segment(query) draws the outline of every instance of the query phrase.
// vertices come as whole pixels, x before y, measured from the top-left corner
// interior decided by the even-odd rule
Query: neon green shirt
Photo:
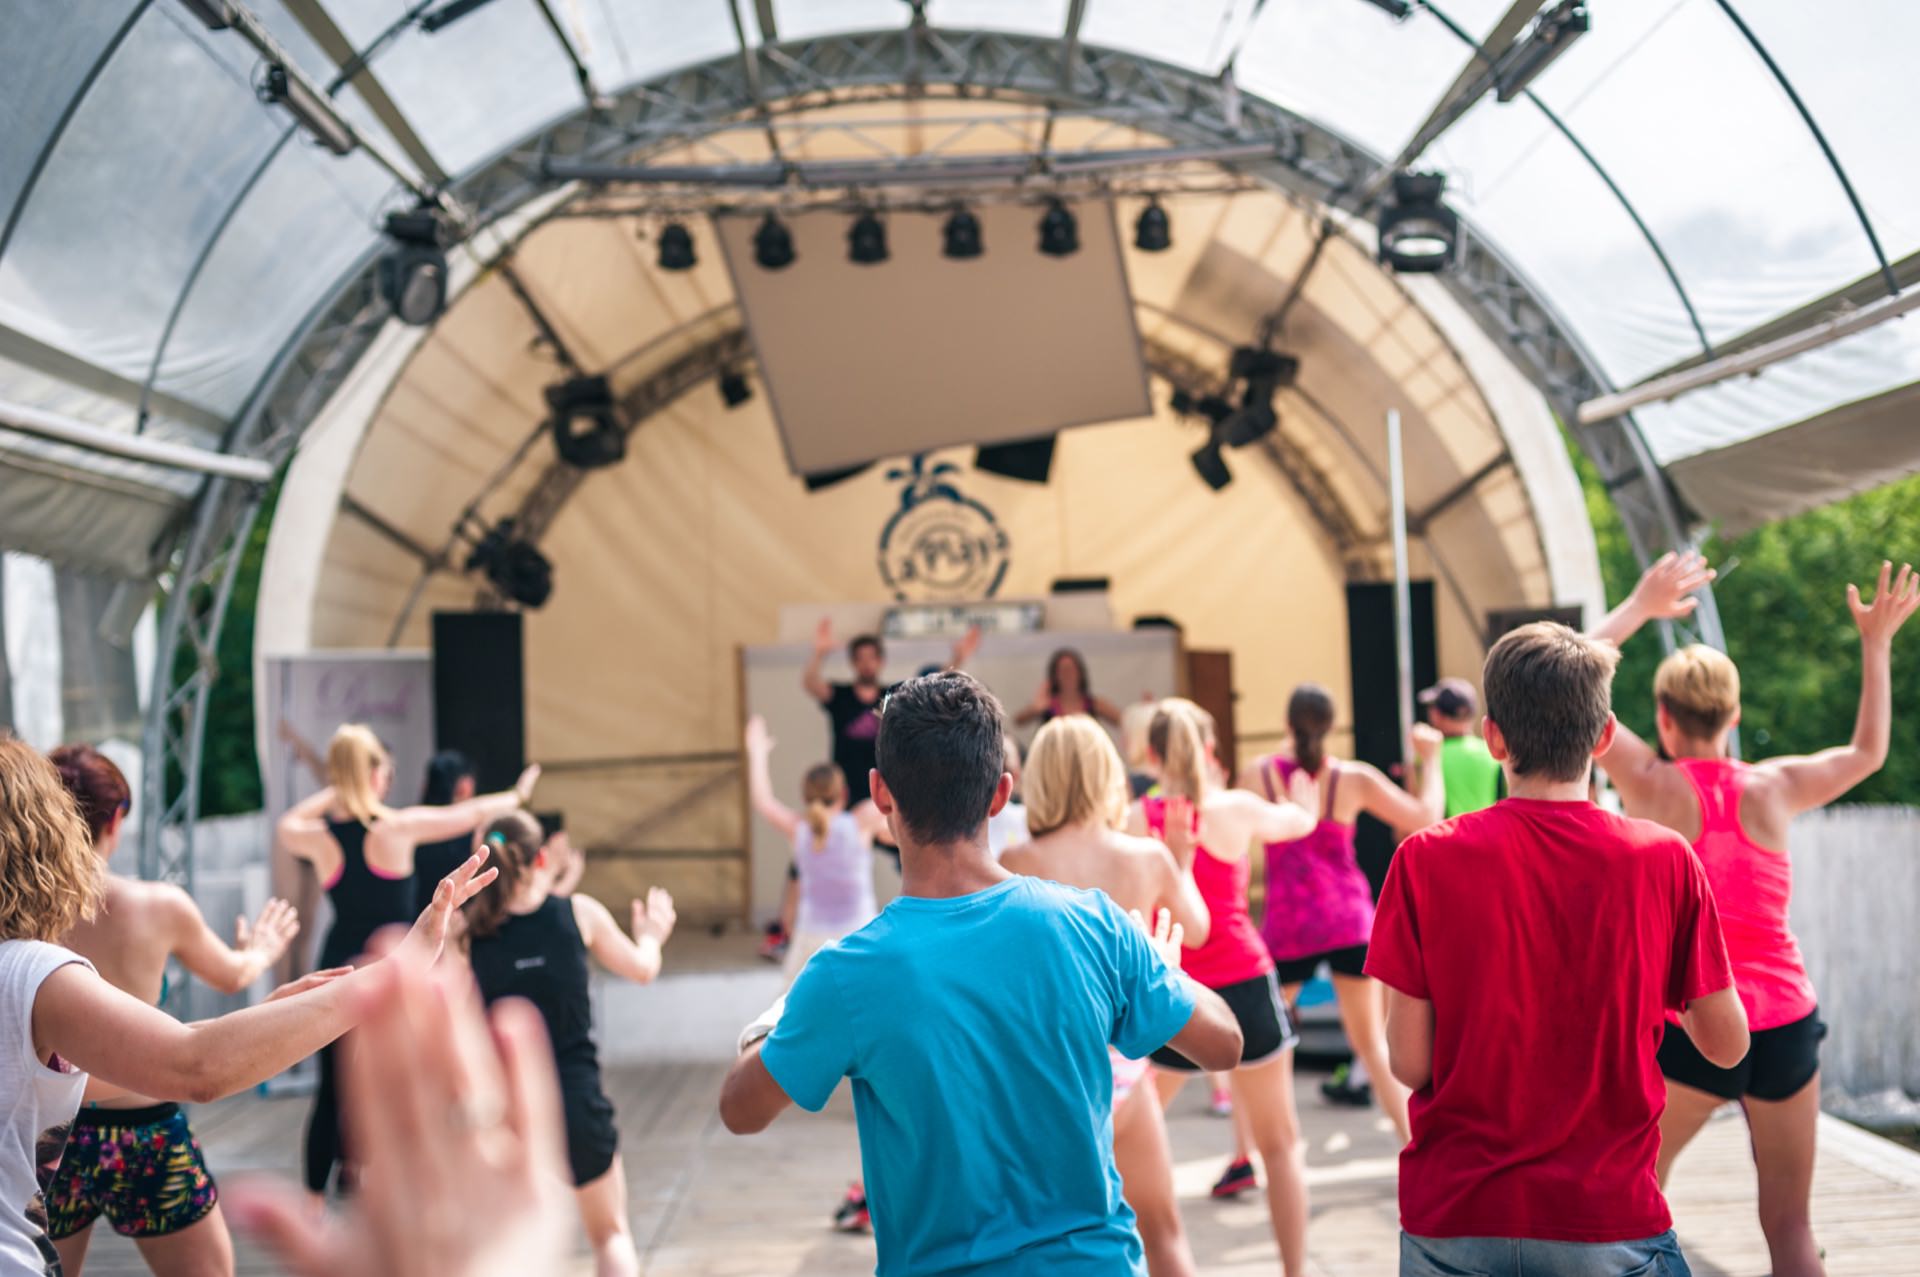
[[[1491,756],[1483,740],[1475,733],[1445,738],[1441,751],[1441,764],[1445,788],[1445,815],[1449,818],[1490,807],[1501,797],[1502,774],[1500,766]]]

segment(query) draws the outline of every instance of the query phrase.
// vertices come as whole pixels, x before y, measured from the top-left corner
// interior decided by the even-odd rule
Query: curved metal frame
[[[606,161],[652,146],[680,143],[761,112],[796,113],[844,103],[916,97],[997,98],[1038,104],[1057,111],[1136,110],[1171,144],[1262,143],[1275,158],[1239,166],[1249,175],[1319,204],[1367,179],[1380,159],[1324,128],[1222,81],[1112,50],[1077,45],[1070,59],[1057,38],[913,28],[824,37],[763,48],[755,86],[733,53],[632,86],[599,111],[580,110],[478,167],[453,188],[481,228],[554,187],[544,173],[549,160]],[[229,552],[253,518],[260,495],[215,482],[199,498],[162,625],[156,663],[164,686],[183,638],[193,646],[199,663],[181,687],[150,698],[142,870],[147,876],[189,881],[198,788],[190,783],[175,804],[163,804],[163,777],[174,758],[195,778],[212,654],[238,556]],[[369,253],[283,349],[244,412],[228,450],[279,461],[388,317],[374,287],[375,253]],[[1442,281],[1569,422],[1578,404],[1610,387],[1595,363],[1539,293],[1469,226],[1463,226],[1458,267]],[[1641,561],[1687,538],[1680,505],[1629,417],[1574,432],[1607,483]],[[1703,638],[1718,640],[1717,616],[1707,596],[1698,614]]]

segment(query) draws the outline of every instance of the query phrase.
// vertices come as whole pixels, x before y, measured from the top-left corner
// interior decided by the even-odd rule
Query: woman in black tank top
[[[598,1277],[621,1277],[638,1272],[638,1259],[627,1224],[626,1188],[613,1107],[603,1091],[593,1035],[589,954],[614,974],[644,984],[660,971],[661,948],[675,924],[672,898],[659,887],[632,905],[633,939],[629,939],[604,906],[589,896],[553,894],[554,879],[564,868],[545,847],[540,824],[524,811],[495,819],[484,838],[500,876],[465,907],[469,958],[480,991],[489,1004],[506,997],[525,998],[541,1013],[552,1042],[561,1089],[570,1164],[584,1226],[594,1250]]]
[[[322,968],[356,963],[374,934],[385,926],[410,924],[422,906],[415,896],[414,856],[421,842],[471,835],[478,826],[527,802],[539,773],[538,766],[526,769],[515,789],[444,806],[391,809],[383,804],[392,780],[392,764],[380,740],[364,725],[346,724],[336,731],[327,749],[328,786],[289,810],[277,824],[280,843],[295,857],[311,865],[320,878],[335,915],[320,948]],[[338,1113],[336,1044],[320,1051],[320,1078],[306,1135],[305,1178],[309,1192],[322,1196],[344,1158]]]

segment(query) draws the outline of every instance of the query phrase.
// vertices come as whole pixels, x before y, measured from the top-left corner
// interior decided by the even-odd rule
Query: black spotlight
[[[848,232],[849,260],[857,264],[876,264],[885,262],[889,257],[884,224],[872,209],[865,209],[854,222]]]
[[[952,213],[943,226],[943,256],[952,259],[970,259],[980,257],[984,251],[982,231],[977,216],[963,207],[958,207]]]
[[[421,210],[389,214],[385,224],[391,247],[378,263],[379,289],[398,319],[412,326],[430,325],[443,312],[446,303],[448,266],[445,254],[445,226],[432,210]]]
[[[1220,491],[1231,483],[1232,475],[1225,462],[1220,444],[1212,439],[1192,454],[1191,461],[1196,471],[1212,491]]]
[[[756,230],[753,238],[756,263],[764,269],[775,270],[784,268],[794,261],[796,256],[790,232],[774,213],[769,212]]]
[[[1277,413],[1271,401],[1272,388],[1256,383],[1249,385],[1243,397],[1242,404],[1220,423],[1219,437],[1230,447],[1244,447],[1257,441],[1276,428],[1278,422]]]
[[[546,388],[545,397],[551,410],[550,426],[558,455],[564,463],[582,470],[597,469],[617,464],[626,455],[626,436],[615,413],[612,393],[606,377],[593,376],[575,378]]]
[[[1160,252],[1169,249],[1171,245],[1169,217],[1154,197],[1141,212],[1136,223],[1135,248],[1145,252]]]
[[[692,236],[684,224],[676,221],[665,225],[661,231],[658,240],[658,267],[663,271],[680,272],[692,269],[697,262]]]
[[[1046,255],[1059,257],[1073,254],[1079,247],[1076,218],[1063,202],[1058,198],[1051,200],[1039,224],[1039,251]]]
[[[1170,394],[1169,407],[1173,413],[1182,417],[1192,415],[1195,410],[1195,402],[1194,397],[1190,391],[1183,387],[1175,387]]]
[[[553,584],[551,563],[534,545],[518,536],[514,520],[508,516],[489,529],[470,553],[466,565],[467,571],[481,570],[498,594],[529,608],[540,608],[551,595]]]
[[[1398,273],[1433,273],[1444,269],[1453,262],[1457,245],[1458,217],[1441,202],[1446,180],[1443,174],[1402,172],[1394,175],[1392,199],[1382,209],[1378,218],[1379,237],[1378,258]]]
[[[721,371],[718,378],[718,387],[725,406],[730,409],[738,407],[748,401],[752,396],[751,386],[745,374],[737,369],[729,368]]]

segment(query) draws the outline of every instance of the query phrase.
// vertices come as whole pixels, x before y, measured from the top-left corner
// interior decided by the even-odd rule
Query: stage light
[[[1291,385],[1298,371],[1298,358],[1289,354],[1260,347],[1238,347],[1230,355],[1229,375],[1235,379],[1247,381],[1268,383],[1275,387]]]
[[[1542,12],[1522,36],[1495,64],[1494,75],[1497,102],[1506,103],[1518,96],[1583,34],[1591,28],[1586,5],[1578,0],[1563,0],[1550,10]]]
[[[226,0],[183,0],[184,6],[205,26],[211,30],[225,30],[231,26],[232,14]]]
[[[591,470],[613,465],[622,460],[626,453],[626,436],[616,415],[612,392],[605,376],[574,378],[547,388],[544,395],[551,410],[550,425],[559,458],[565,463],[581,470]]]
[[[1136,223],[1135,246],[1138,250],[1146,252],[1159,252],[1167,250],[1171,246],[1169,218],[1155,197],[1140,214]]]
[[[771,270],[783,269],[792,263],[796,256],[790,232],[774,213],[768,212],[753,236],[755,262],[764,269]]]
[[[536,547],[517,535],[514,520],[508,516],[489,529],[470,553],[466,563],[466,571],[482,571],[495,590],[504,597],[529,608],[540,608],[551,595],[553,584],[551,563]]]
[[[693,240],[690,233],[682,223],[675,221],[666,224],[659,234],[657,263],[660,270],[668,272],[680,272],[692,269],[697,263]]]
[[[964,207],[956,207],[943,226],[943,256],[952,259],[970,259],[980,257],[984,251],[981,226],[976,216]]]
[[[1170,410],[1177,415],[1182,417],[1191,415],[1195,410],[1195,403],[1193,395],[1185,387],[1175,387],[1171,393],[1169,403]]]
[[[718,387],[725,406],[729,409],[735,408],[747,402],[752,396],[752,388],[745,374],[737,369],[725,369],[718,376]]]
[[[1378,218],[1379,239],[1378,258],[1398,273],[1430,273],[1440,271],[1452,263],[1457,247],[1458,217],[1441,202],[1446,180],[1443,174],[1402,172],[1394,175],[1391,200],[1382,208]]]
[[[337,156],[343,156],[353,151],[356,145],[353,136],[333,110],[281,65],[268,63],[258,91],[259,97],[264,101],[284,107],[295,120],[325,148]]]
[[[1220,423],[1219,436],[1224,443],[1233,447],[1246,447],[1276,429],[1278,421],[1277,413],[1270,400],[1271,390],[1250,385],[1240,407],[1232,412]]]
[[[853,263],[865,265],[882,263],[888,260],[889,255],[884,224],[871,208],[862,211],[848,231],[849,259]]]
[[[1192,454],[1191,460],[1195,470],[1212,491],[1220,491],[1231,483],[1232,475],[1226,464],[1218,441],[1211,440]]]
[[[1212,425],[1217,426],[1234,411],[1233,406],[1229,400],[1217,394],[1201,396],[1194,404],[1196,412],[1207,419]]]
[[[452,0],[420,17],[420,26],[422,31],[430,34],[435,33],[491,2],[491,0]]]
[[[1073,254],[1079,247],[1076,219],[1064,202],[1056,198],[1051,200],[1039,224],[1039,251],[1046,255],[1059,257]]]
[[[391,245],[377,266],[380,290],[398,319],[411,326],[424,326],[433,323],[445,309],[448,267],[443,247],[446,229],[438,216],[430,210],[424,209],[388,215],[385,225]]]

